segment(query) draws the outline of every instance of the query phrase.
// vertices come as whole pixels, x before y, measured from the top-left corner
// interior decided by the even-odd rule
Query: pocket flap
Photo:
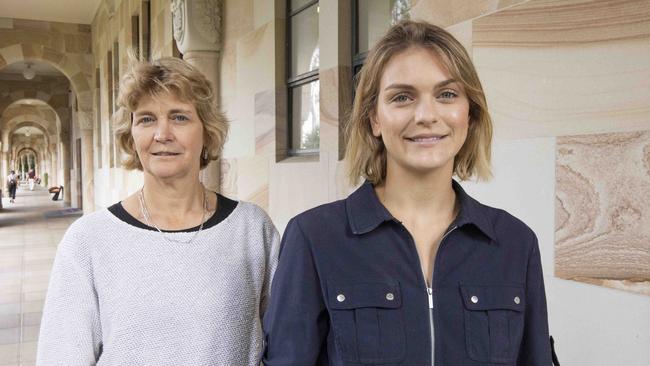
[[[460,285],[461,293],[465,307],[469,310],[493,310],[502,309],[518,311],[523,311],[525,307],[525,303],[524,290],[523,286],[517,285],[482,285],[478,286],[466,285]]]
[[[338,283],[328,282],[328,302],[331,309],[351,309],[368,307],[383,308],[397,308],[401,307],[401,293],[399,283],[372,282],[354,283]]]

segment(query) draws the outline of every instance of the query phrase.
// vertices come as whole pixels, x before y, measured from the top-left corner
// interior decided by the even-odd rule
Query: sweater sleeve
[[[280,244],[280,235],[269,217],[264,224],[264,242],[266,258],[265,274],[260,305],[260,316],[263,317],[267,307],[270,296],[271,286],[274,274],[277,268]]]
[[[95,365],[100,356],[102,347],[102,339],[97,295],[94,284],[91,255],[88,240],[82,240],[80,220],[69,228],[58,247],[52,271],[44,307],[38,345],[36,366],[80,366]]]

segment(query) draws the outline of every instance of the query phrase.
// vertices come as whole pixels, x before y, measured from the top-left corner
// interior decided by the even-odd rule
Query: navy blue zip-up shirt
[[[390,214],[380,202],[371,183],[365,183],[346,199],[321,206],[300,214],[290,221],[283,236],[279,264],[273,281],[270,303],[264,318],[265,352],[262,360],[266,366],[357,365],[397,365],[420,366],[431,365],[434,357],[436,366],[519,365],[546,366],[552,365],[548,329],[546,304],[540,256],[536,236],[524,223],[504,211],[483,205],[473,199],[454,180],[453,184],[461,210],[440,244],[434,263],[433,278],[425,281],[414,241],[404,226]],[[425,282],[431,283],[430,291]]]

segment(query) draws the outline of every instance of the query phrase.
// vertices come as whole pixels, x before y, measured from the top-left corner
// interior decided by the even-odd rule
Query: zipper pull
[[[433,309],[433,299],[432,288],[428,287],[427,286],[428,301],[429,309]]]

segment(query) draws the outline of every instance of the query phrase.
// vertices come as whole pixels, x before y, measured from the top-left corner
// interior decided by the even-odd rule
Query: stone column
[[[89,213],[94,211],[94,200],[93,161],[93,129],[80,129],[81,139],[81,147],[82,191],[82,202],[84,214]]]
[[[2,151],[0,157],[1,163],[0,161],[1,166],[0,177],[2,183],[6,182],[6,177],[8,176],[10,168],[9,167],[8,157],[8,153],[4,151]],[[0,186],[0,189],[6,189],[6,187],[4,187]]]
[[[221,29],[222,19],[222,0],[173,0],[172,5],[174,39],[179,50],[183,55],[183,59],[201,71],[211,83],[214,94],[215,102],[219,102],[219,63],[222,46],[222,33]],[[220,191],[220,161],[211,161],[206,168],[200,172],[200,179],[208,189]]]
[[[49,148],[50,152],[50,171],[49,186],[56,186],[60,185],[58,178],[58,162],[57,143],[51,143]]]
[[[63,199],[64,201],[64,205],[71,206],[71,192],[70,167],[71,156],[70,149],[70,141],[69,137],[67,133],[62,133],[61,154],[62,163],[63,179],[62,185],[64,186],[64,194]]]
[[[10,169],[8,156],[9,154],[8,133],[3,133],[1,137],[0,144],[0,184],[5,184],[7,175],[8,175]],[[0,185],[0,189],[4,189],[7,187],[3,188]]]
[[[38,157],[38,161],[36,173],[37,173],[37,176],[41,177],[42,180],[43,178],[43,174],[46,170],[45,165],[45,153],[43,150],[39,150]]]

